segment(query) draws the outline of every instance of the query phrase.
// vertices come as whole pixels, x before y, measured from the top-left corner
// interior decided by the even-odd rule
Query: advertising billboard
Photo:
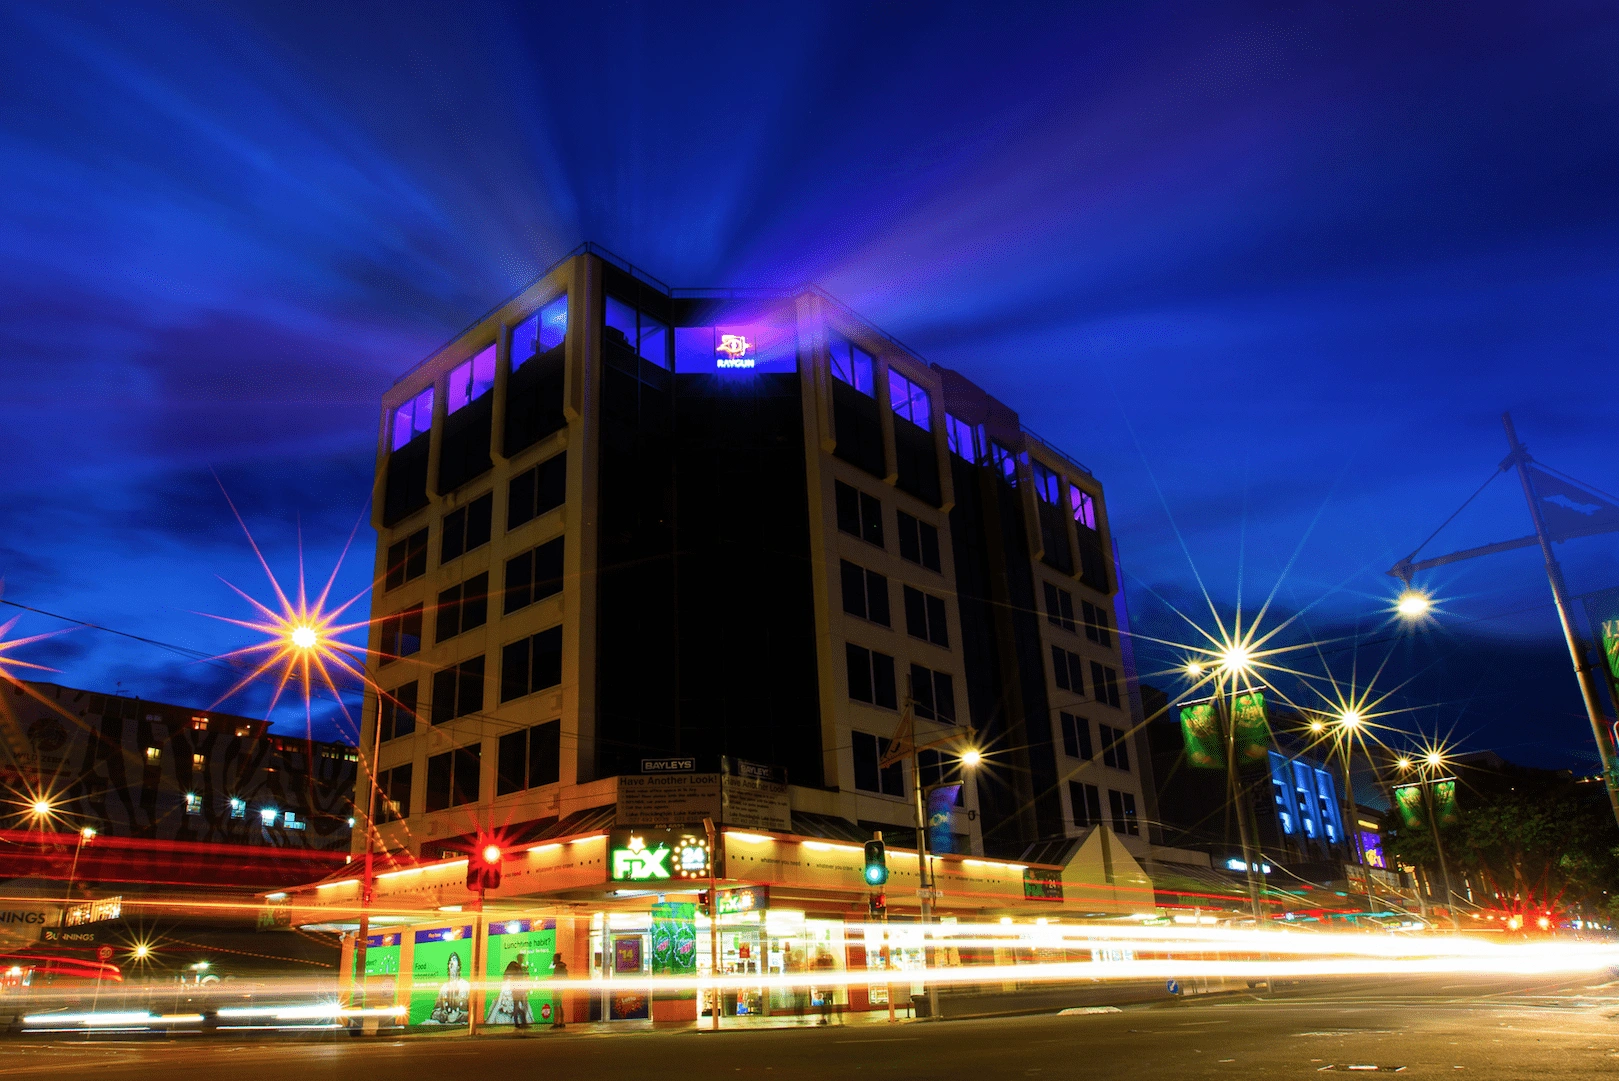
[[[556,920],[539,920],[491,920],[488,931],[485,975],[490,988],[486,994],[485,1023],[491,1025],[512,1025],[549,1024],[555,1019],[556,996],[548,992],[531,990],[531,981],[547,979],[553,974],[556,951]]]
[[[651,942],[651,968],[654,976],[693,976],[697,972],[695,905],[688,902],[659,902],[651,906],[650,938]],[[695,990],[660,993],[660,998],[690,999],[695,997]]]
[[[408,1013],[408,1023],[412,1025],[465,1025],[468,1019],[473,929],[468,925],[436,928],[414,932],[413,986]]]
[[[706,879],[710,877],[710,856],[706,834],[701,828],[694,830],[672,829],[614,829],[608,837],[608,879],[615,882],[653,882]]]

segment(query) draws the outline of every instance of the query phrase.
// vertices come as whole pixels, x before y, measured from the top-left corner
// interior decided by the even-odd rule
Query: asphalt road
[[[192,1038],[146,1042],[18,1039],[0,1044],[0,1078],[150,1078],[156,1081],[317,1081],[334,1078],[392,1081],[504,1081],[508,1078],[656,1078],[660,1081],[840,1078],[900,1079],[1095,1078],[1171,1081],[1182,1078],[1301,1078],[1374,1066],[1410,1078],[1510,1079],[1612,1077],[1619,1075],[1619,984],[1447,979],[1338,983],[1085,1014],[890,1024],[880,1019],[838,1026],[720,1032],[622,1030],[586,1025],[519,1036],[289,1039]]]

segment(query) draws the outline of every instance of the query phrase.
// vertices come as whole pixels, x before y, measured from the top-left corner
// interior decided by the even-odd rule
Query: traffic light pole
[[[715,981],[710,990],[711,1030],[719,1031],[722,997],[718,983],[720,969],[719,906],[717,892],[717,849],[718,832],[712,818],[705,817],[703,822],[708,842],[708,856],[710,865],[709,888],[709,919],[711,930],[711,978]]]
[[[468,1036],[476,1036],[483,1006],[482,971],[487,966],[483,956],[485,887],[480,880],[475,905],[472,948],[470,952],[472,973],[468,991]],[[476,852],[471,858],[480,858]]]
[[[372,755],[367,764],[367,804],[365,818],[365,850],[360,903],[360,915],[353,957],[352,979],[359,989],[358,997],[351,990],[350,999],[351,1005],[366,1006],[366,968],[369,933],[369,910],[372,904],[375,885],[374,856],[376,838],[374,818],[377,791],[376,765],[380,750],[380,718],[382,702],[379,694],[373,721],[374,738]]]
[[[935,951],[928,931],[932,920],[932,904],[934,891],[932,870],[927,850],[926,829],[925,794],[921,779],[919,752],[912,741],[912,775],[916,794],[917,846],[920,885],[919,892],[919,918],[923,929],[924,959],[924,976],[930,977],[935,961]],[[938,994],[936,981],[929,977],[926,982],[929,1009],[929,1021],[938,1020]]]

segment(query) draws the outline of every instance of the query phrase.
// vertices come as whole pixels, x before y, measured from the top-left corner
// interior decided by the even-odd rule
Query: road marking
[[[833,1041],[837,1044],[861,1044],[895,1042],[914,1042],[919,1041],[922,1037],[894,1037],[890,1038],[880,1038],[845,1040]]]
[[[1123,1012],[1120,1008],[1113,1006],[1093,1006],[1091,1007],[1077,1007],[1067,1008],[1059,1011],[1058,1016],[1094,1015],[1107,1014],[1115,1014]]]

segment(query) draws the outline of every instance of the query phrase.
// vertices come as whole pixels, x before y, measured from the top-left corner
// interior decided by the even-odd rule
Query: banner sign
[[[792,833],[790,793],[785,770],[775,767],[761,765],[727,756],[721,759],[722,820],[726,826]]]
[[[1224,768],[1226,764],[1223,739],[1215,708],[1212,701],[1183,706],[1180,711],[1182,731],[1187,761],[1192,766],[1198,768]]]
[[[493,921],[489,924],[486,954],[486,978],[492,989],[486,993],[486,1024],[497,1025],[549,1024],[555,1017],[555,995],[530,991],[530,981],[549,978],[552,974],[556,948],[556,923],[554,919]]]
[[[623,775],[618,778],[616,823],[621,826],[666,826],[699,825],[705,817],[720,822],[722,809],[720,775],[716,773],[672,772],[655,772],[641,775]]]
[[[1616,691],[1615,698],[1619,702],[1619,588],[1600,591],[1586,596],[1584,602],[1590,625],[1597,638],[1603,661],[1603,666],[1610,682],[1610,688]]]
[[[963,785],[959,783],[935,787],[928,795],[927,816],[927,841],[929,851],[934,854],[948,854],[954,851],[954,836],[951,829],[952,813],[958,795]]]
[[[415,937],[412,972],[413,984],[407,1023],[414,1025],[466,1026],[468,1019],[472,945],[472,926],[465,925],[417,931]]]
[[[1458,813],[1456,797],[1456,782],[1454,778],[1433,782],[1432,795],[1435,818],[1440,825],[1449,825],[1456,821]]]
[[[1264,696],[1261,692],[1253,691],[1235,696],[1232,706],[1232,722],[1234,733],[1235,755],[1239,762],[1247,764],[1267,762],[1271,739]]]
[[[1426,826],[1427,820],[1421,784],[1409,784],[1394,787],[1393,791],[1394,799],[1402,821],[1409,828],[1420,828]]]
[[[1023,871],[1023,892],[1025,899],[1036,900],[1063,901],[1062,872],[1054,869],[1026,868]]]
[[[720,890],[717,894],[717,911],[719,916],[735,915],[769,910],[769,885],[760,885]]]

